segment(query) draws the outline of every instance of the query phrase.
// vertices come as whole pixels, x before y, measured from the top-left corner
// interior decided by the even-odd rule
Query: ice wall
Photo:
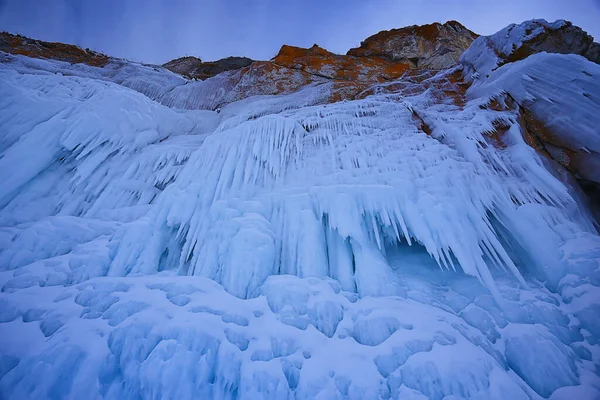
[[[568,68],[579,63],[566,56],[539,57],[503,67],[488,81],[474,85],[464,106],[441,98],[434,85],[410,95],[391,92],[328,105],[311,105],[328,86],[313,86],[288,96],[257,96],[225,106],[219,112],[172,109],[96,72],[66,74],[62,63],[13,57],[0,63],[0,301],[0,395],[15,398],[444,398],[451,395],[461,398],[587,398],[598,395],[599,326],[597,322],[600,244],[586,211],[523,138],[517,109],[488,107],[501,86],[517,93],[551,87],[520,82],[522,71],[540,71],[547,62],[560,67],[563,87]],[[148,72],[161,77],[155,93],[174,87],[176,76],[162,71]],[[451,70],[429,78],[432,83],[450,79]],[[501,147],[494,140],[500,120],[503,127]]]

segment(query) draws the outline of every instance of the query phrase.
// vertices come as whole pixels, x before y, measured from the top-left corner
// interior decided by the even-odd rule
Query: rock
[[[460,56],[478,36],[456,21],[449,21],[443,24],[437,23],[420,26],[415,25],[403,28],[380,32],[368,38],[362,42],[360,47],[349,50],[348,55],[363,57],[380,57],[390,60],[408,62],[413,68],[438,70],[449,67],[457,63]]]
[[[5,32],[0,32],[0,50],[8,53],[24,55],[30,57],[51,59],[73,63],[84,63],[93,66],[101,67],[105,65],[110,61],[110,57],[103,54],[99,53],[73,45],[53,42],[46,42],[28,38],[20,35],[15,35]]]
[[[308,49],[284,45],[272,61],[279,65],[304,71],[330,79],[374,83],[395,79],[403,75],[411,67],[405,62],[391,62],[378,57],[369,58],[334,54],[316,45]]]
[[[162,65],[163,67],[168,69],[173,72],[186,77],[191,78],[191,76],[199,66],[203,64],[202,60],[196,57],[192,56],[185,56],[170,61]]]
[[[580,28],[568,21],[560,20],[550,23],[542,19],[523,22],[519,24],[512,24],[490,36],[482,36],[476,39],[471,46],[460,58],[460,62],[471,70],[485,76],[504,64],[522,60],[534,54],[542,52],[565,54],[575,54],[583,56],[596,63],[600,63],[600,45],[593,42],[593,38]]]
[[[504,98],[500,103],[511,104],[509,108],[518,107],[519,121],[525,142],[555,165],[551,169],[558,170],[557,166],[564,168],[565,174],[558,173],[577,183],[582,192],[587,195],[589,205],[598,221],[600,214],[600,148],[597,139],[597,131],[589,123],[598,112],[598,86],[596,77],[600,75],[600,70],[596,64],[600,64],[600,44],[593,42],[593,38],[580,28],[567,21],[561,20],[550,23],[544,20],[533,20],[508,26],[494,35],[478,37],[460,59],[468,80],[474,81],[478,76],[480,84],[493,86],[494,78],[510,70],[511,63],[520,62],[516,67],[525,68],[515,74],[523,78],[512,82],[522,82],[522,86],[508,87],[506,82],[495,84],[503,88]],[[529,61],[544,56],[542,52],[583,56],[593,64],[582,58],[574,57],[569,59],[548,57],[538,65]],[[561,87],[572,87],[565,92]]]
[[[518,24],[511,24],[494,35],[479,37],[461,57],[460,62],[465,67],[465,75],[472,80],[479,77],[479,84],[502,87],[505,93],[515,99],[519,109],[521,130],[526,142],[549,160],[563,167],[578,183],[582,191],[588,196],[590,205],[597,207],[600,200],[600,146],[597,138],[597,131],[589,123],[597,113],[598,95],[597,77],[600,73],[600,45],[594,42],[592,37],[580,28],[567,21],[560,20],[550,23],[544,20],[533,20]],[[513,66],[521,69],[511,73],[522,78],[510,80],[521,83],[509,87],[506,80],[500,83],[494,83],[495,79],[505,73],[510,75],[511,63],[518,63]],[[549,54],[544,57],[542,53],[571,54],[585,57],[588,61],[581,57],[558,58]],[[565,92],[561,87],[572,87]],[[534,62],[534,58],[539,59],[539,63]]]
[[[334,102],[346,99],[352,99],[372,85],[398,79],[410,69],[410,65],[405,62],[392,62],[379,57],[360,57],[334,54],[316,45],[308,49],[284,45],[271,61],[277,65],[306,73],[319,78],[324,78],[332,82],[331,93],[329,97],[329,102]]]
[[[287,94],[295,92],[308,85],[323,83],[327,80],[303,71],[288,68],[266,61],[256,61],[250,65],[239,70],[227,72],[223,75],[229,82],[231,101],[237,101],[251,96],[260,95],[270,95]]]
[[[550,24],[543,20],[534,20],[526,24],[509,26],[503,30],[510,37],[511,31],[525,29],[525,35],[522,40],[512,44],[513,49],[501,49],[501,55],[505,58],[506,62],[512,62],[521,60],[533,54],[543,52],[553,53],[586,55],[594,43],[593,38],[580,28],[567,21],[560,20]]]
[[[166,68],[189,79],[199,79],[203,80],[211,77],[226,71],[237,70],[248,66],[255,61],[246,57],[229,57],[211,62],[204,62],[200,59],[192,56],[186,56],[168,62],[162,65]]]
[[[590,46],[587,51],[584,55],[587,59],[598,64],[600,64],[600,44],[595,42],[593,42]]]

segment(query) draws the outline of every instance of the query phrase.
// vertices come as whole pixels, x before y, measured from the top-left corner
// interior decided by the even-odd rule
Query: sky
[[[317,44],[333,52],[343,54],[369,36],[380,31],[409,25],[456,20],[478,34],[492,34],[509,24],[535,18],[543,18],[547,20],[566,19],[581,27],[598,40],[600,36],[600,0],[0,0],[0,30],[20,34],[37,39],[75,44],[114,56],[148,63],[161,64],[178,57],[192,55],[208,61],[230,56],[245,56],[263,61],[272,58],[283,44],[307,47]]]

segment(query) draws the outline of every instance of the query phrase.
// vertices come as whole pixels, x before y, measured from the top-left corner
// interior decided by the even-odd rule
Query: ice
[[[460,57],[460,63],[467,66],[467,72],[470,74],[474,73],[482,77],[487,77],[494,70],[504,63],[516,50],[522,46],[524,42],[532,42],[547,31],[555,31],[567,26],[568,23],[564,20],[557,20],[553,22],[549,22],[543,19],[537,19],[533,20],[529,20],[519,24],[511,24],[494,34],[489,36],[479,36],[466,51]],[[558,43],[557,46],[563,45]]]
[[[600,323],[600,239],[578,194],[557,176],[521,136],[518,110],[487,107],[491,99],[508,94],[545,122],[563,130],[569,145],[597,153],[596,108],[598,66],[573,55],[538,54],[473,79],[464,106],[440,99],[435,87],[411,94],[383,91],[359,100],[319,105],[330,86],[324,82],[288,95],[254,96],[235,102],[236,90],[226,85],[234,71],[200,82],[189,82],[161,68],[115,60],[105,69],[3,54],[0,66],[0,211],[0,398],[298,398],[433,398],[593,398],[600,395]],[[508,126],[499,147],[490,138],[497,120]],[[458,71],[452,70],[427,78],[434,82]]]
[[[4,391],[31,396],[54,396],[51,388],[53,372],[68,368],[67,382],[85,378],[85,370],[73,371],[75,365],[94,365],[77,350],[84,343],[108,343],[108,351],[98,346],[99,358],[107,360],[96,365],[96,371],[88,379],[98,379],[102,396],[189,397],[198,391],[209,397],[272,397],[271,391],[286,396],[294,391],[302,399],[326,391],[330,381],[338,397],[354,392],[376,394],[390,390],[392,398],[408,389],[434,399],[453,394],[458,397],[490,397],[490,381],[494,380],[525,396],[521,388],[505,373],[505,365],[538,359],[535,351],[524,360],[514,361],[512,338],[523,340],[518,334],[507,335],[507,360],[498,352],[478,345],[478,341],[488,340],[454,314],[416,301],[395,297],[364,298],[353,303],[338,295],[330,283],[321,279],[286,276],[268,278],[268,294],[251,300],[242,300],[228,294],[204,278],[154,276],[130,278],[96,278],[81,286],[62,289],[79,294],[57,303],[49,302],[42,307],[49,309],[41,319],[50,321],[56,318],[51,311],[61,314],[66,322],[45,345],[42,339],[28,339],[51,352],[30,355],[11,368],[1,382]],[[320,310],[327,303],[338,304],[340,322],[331,337],[315,329],[300,329],[287,325],[281,317],[284,310],[294,315],[311,317],[311,309]],[[412,321],[413,329],[401,328],[381,343],[366,346],[343,334],[364,330],[363,317],[375,322],[377,313],[381,314],[380,320]],[[77,333],[80,338],[61,345],[64,351],[34,384],[26,368],[54,355],[51,350],[54,336],[67,337]],[[101,319],[78,319],[81,307],[65,306],[65,301],[93,305]],[[153,304],[111,322],[111,317],[128,308],[134,298]],[[292,308],[301,304],[293,299],[287,300],[281,294],[288,292],[287,287],[305,294],[310,309]],[[184,305],[170,303],[167,294],[186,293],[191,301]],[[573,368],[576,358],[569,359],[543,364],[550,368]],[[538,369],[514,367],[529,383],[544,375],[530,376]],[[191,311],[198,304],[213,304],[214,311],[201,313]],[[557,346],[565,347],[547,331],[541,336],[533,329],[535,340],[545,336]],[[461,367],[444,361],[454,359],[454,354],[461,354],[465,364]],[[98,389],[92,384],[81,394],[91,396]],[[65,382],[55,395],[69,393]],[[563,375],[559,375],[554,386],[563,386]],[[108,297],[115,298],[103,304],[93,298],[103,299]],[[567,383],[571,384],[576,376],[570,371]],[[387,386],[372,385],[382,379],[387,382]],[[441,379],[442,385],[429,385],[436,379]],[[361,371],[362,379],[356,379],[354,371]],[[259,362],[263,364],[258,370],[252,366]],[[548,348],[540,353],[549,358]],[[59,292],[58,288],[47,287],[49,291]],[[93,324],[77,321],[100,321]],[[535,288],[542,295],[544,288]]]
[[[269,71],[265,73],[258,68],[251,67],[247,73],[243,73],[239,70],[228,71],[202,81],[186,79],[162,67],[112,58],[104,67],[95,67],[80,63],[76,64],[52,60],[37,59],[0,52],[0,62],[12,64],[11,69],[23,74],[73,76],[115,83],[136,91],[162,104],[172,108],[199,110],[217,110],[224,105],[250,96],[280,92],[281,86],[275,85],[279,78],[288,79],[288,83],[282,86],[293,88],[305,83],[302,76],[281,66],[279,71]],[[330,93],[331,84],[327,78],[313,77],[314,84],[288,96],[282,96],[275,102],[267,100],[263,106],[268,109],[280,111],[324,102]]]
[[[209,397],[271,398],[274,394],[306,398],[319,395],[348,396],[353,393],[397,398],[400,393],[422,394],[428,398],[458,397],[489,398],[497,387],[527,398],[527,391],[505,371],[510,367],[536,390],[545,395],[554,388],[577,383],[577,357],[548,330],[540,331],[539,325],[507,324],[512,329],[495,345],[498,349],[479,346],[488,339],[455,314],[417,301],[395,297],[364,298],[352,303],[322,279],[281,276],[268,278],[269,294],[250,300],[242,300],[232,296],[206,278],[149,276],[134,278],[94,278],[82,286],[42,289],[55,293],[65,290],[78,295],[58,302],[45,303],[41,321],[54,321],[57,313],[63,317],[63,325],[46,340],[27,335],[32,347],[18,347],[13,349],[30,349],[31,354],[6,355],[7,372],[1,383],[3,391],[33,397],[80,395],[163,397],[189,397],[198,392]],[[331,337],[316,329],[300,329],[287,325],[281,317],[284,310],[299,316],[312,314],[308,309],[292,309],[298,302],[270,295],[285,291],[288,287],[304,293],[310,309],[321,310],[326,303],[338,304],[340,322]],[[362,331],[368,339],[364,317],[371,321],[410,321],[413,327],[403,326],[379,343],[374,342],[380,330],[374,331],[369,345],[363,345],[345,333]],[[96,307],[98,318],[79,319],[82,305],[99,303],[92,298],[115,298]],[[53,361],[33,381],[28,369],[51,357]],[[167,294],[186,293],[191,301],[183,306],[170,302]],[[541,361],[540,356],[559,358],[545,361],[545,374],[522,363]],[[141,299],[153,306],[122,313]],[[209,312],[192,312],[194,306],[211,303],[215,309]],[[24,333],[30,322],[14,321],[12,328]],[[74,382],[92,379],[87,385],[74,389]],[[15,294],[26,305],[27,292]],[[550,341],[556,350],[552,353],[543,340]],[[542,296],[545,288],[529,288]],[[543,351],[530,346],[540,340]],[[62,377],[61,386],[56,388],[54,378]],[[550,381],[542,378],[548,373],[557,378]],[[59,339],[77,334],[66,343]],[[460,354],[461,364],[452,362]],[[506,346],[506,356],[498,351]],[[110,319],[117,314],[123,315],[117,320]],[[529,357],[518,357],[525,350]],[[88,349],[96,342],[93,353]]]
[[[487,80],[473,86],[469,92],[474,98],[487,95],[495,96],[502,92],[509,93],[516,101],[525,106],[551,130],[565,133],[558,139],[576,150],[586,148],[586,150],[600,152],[600,139],[595,129],[600,117],[597,112],[599,87],[600,65],[589,62],[581,56],[540,53],[531,56],[522,61],[504,66],[493,72]]]
[[[544,397],[549,397],[555,389],[565,386],[572,386],[577,384],[577,370],[573,362],[572,350],[555,339],[542,329],[536,329],[536,325],[526,327],[512,327],[505,332],[506,338],[506,355],[509,365],[538,393]],[[531,353],[542,353],[545,360],[537,360],[535,364],[531,362],[538,357],[532,357]],[[512,329],[518,330],[517,335]]]

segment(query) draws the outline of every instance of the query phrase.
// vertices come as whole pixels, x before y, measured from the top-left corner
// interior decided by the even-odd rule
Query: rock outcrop
[[[497,48],[498,54],[505,62],[512,62],[524,59],[533,54],[543,52],[565,54],[574,54],[581,55],[596,63],[600,63],[600,58],[598,52],[598,44],[593,42],[593,38],[580,28],[567,21],[561,20],[551,23],[544,20],[535,20],[519,25],[513,24],[499,32],[495,35],[500,37],[504,36],[512,39],[510,48]]]
[[[460,56],[478,36],[456,21],[449,21],[443,24],[437,23],[419,26],[415,25],[398,29],[393,29],[389,31],[382,31],[368,38],[361,43],[360,47],[349,50],[348,55],[364,57],[381,57],[389,60],[407,62],[414,68],[439,70],[449,67],[457,63]]]
[[[276,56],[271,61],[276,64],[287,68],[292,71],[301,71],[320,78],[324,78],[333,82],[332,91],[329,101],[333,102],[345,99],[352,99],[372,85],[398,79],[410,69],[410,65],[405,62],[399,62],[389,61],[379,57],[360,57],[334,54],[316,45],[308,49],[284,45]]]
[[[410,68],[409,64],[404,62],[391,62],[379,57],[360,57],[345,55],[337,55],[315,45],[308,49],[284,45],[272,62],[290,68],[300,70],[329,79],[376,83],[399,78]]]
[[[492,35],[478,37],[469,49],[461,57],[460,62],[473,71],[483,75],[487,75],[494,70],[504,64],[522,60],[534,54],[542,52],[564,54],[574,54],[582,56],[595,63],[600,63],[600,45],[594,42],[593,38],[580,28],[568,21],[560,20],[550,23],[544,20],[533,20],[518,24],[512,24]]]
[[[220,74],[219,85],[228,93],[212,95],[223,99],[209,102],[212,108],[255,95],[289,94],[309,85],[327,85],[327,90],[321,91],[322,96],[318,102],[332,102],[366,96],[374,91],[389,90],[384,88],[375,89],[370,87],[397,80],[411,69],[436,70],[455,64],[458,57],[477,35],[468,30],[458,23],[452,21],[445,24],[417,26],[382,32],[367,39],[361,48],[350,50],[347,55],[334,54],[316,45],[308,49],[284,45],[271,61],[255,61],[245,57],[231,57],[211,62],[205,62],[193,56],[180,57],[161,66],[188,79],[206,81]],[[79,48],[75,46],[50,43],[4,34],[0,43],[1,49],[5,52],[39,58],[48,58],[75,63],[82,62],[93,66],[104,67],[113,59],[104,55]],[[172,105],[172,101],[165,98],[164,103]],[[423,74],[417,73],[409,81]],[[215,82],[206,84],[212,87]]]
[[[28,57],[52,59],[74,63],[82,63],[93,66],[101,67],[105,65],[110,61],[110,57],[103,54],[86,49],[73,45],[54,42],[46,42],[29,38],[19,35],[15,35],[5,32],[0,32],[0,51],[28,56]]]
[[[248,66],[255,60],[245,57],[229,57],[215,61],[209,62],[204,62],[200,59],[192,56],[187,56],[185,57],[177,58],[162,65],[166,68],[189,79],[199,79],[203,80],[211,77],[226,71],[237,70]]]

